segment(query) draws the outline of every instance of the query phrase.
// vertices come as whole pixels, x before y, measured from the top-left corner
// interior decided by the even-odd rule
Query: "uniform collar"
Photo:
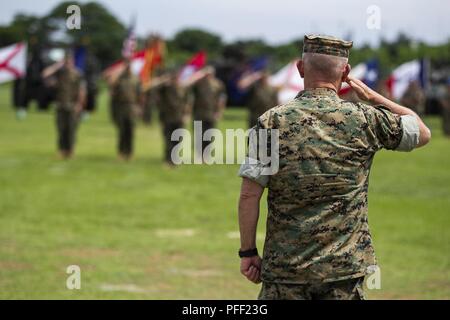
[[[332,89],[328,88],[315,88],[311,89],[307,89],[300,91],[298,95],[297,94],[297,98],[302,97],[308,97],[323,96],[336,97],[338,96],[336,92]]]

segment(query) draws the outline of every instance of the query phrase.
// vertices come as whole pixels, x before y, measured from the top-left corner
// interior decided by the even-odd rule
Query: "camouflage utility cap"
[[[317,35],[305,35],[303,49],[303,53],[316,53],[329,55],[348,58],[350,50],[353,45],[353,41],[347,41],[336,38],[331,36]]]

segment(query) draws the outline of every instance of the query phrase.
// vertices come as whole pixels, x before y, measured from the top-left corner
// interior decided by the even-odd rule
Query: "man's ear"
[[[298,60],[297,64],[297,68],[302,79],[303,77],[304,79],[304,65],[302,60],[300,60],[302,59]]]
[[[342,77],[341,81],[342,79],[342,82],[345,82],[351,70],[351,65],[349,64],[347,64],[343,73]]]

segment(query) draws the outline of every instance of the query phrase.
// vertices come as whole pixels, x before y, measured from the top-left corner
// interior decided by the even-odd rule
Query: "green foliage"
[[[382,39],[378,48],[374,48],[367,46],[353,48],[350,55],[350,63],[354,65],[372,58],[377,58],[379,61],[382,73],[385,76],[390,73],[392,69],[405,62],[416,59],[426,58],[430,60],[432,67],[438,68],[450,66],[450,40],[446,43],[438,45],[428,45],[422,42],[414,41],[403,34],[399,34],[396,40],[390,41]]]
[[[61,46],[82,44],[89,45],[91,50],[99,59],[103,67],[108,65],[120,57],[123,40],[126,35],[126,27],[102,5],[96,2],[80,3],[67,1],[59,4],[46,15],[42,17],[21,14],[17,15],[9,26],[4,26],[0,27],[0,45],[5,46],[15,42],[26,40],[32,46],[36,44],[44,47],[57,45]],[[67,6],[75,4],[80,7],[82,18],[81,29],[67,30],[65,23],[68,16],[66,12]],[[60,42],[52,40],[52,35],[55,31],[64,33],[66,37],[66,41]]]
[[[12,23],[8,26],[0,26],[0,46],[6,46],[16,42],[25,41],[31,42],[33,44],[44,44],[48,42],[48,35],[52,30],[48,25],[46,19],[37,17],[32,15],[18,14],[14,17]]]
[[[185,29],[175,34],[174,38],[169,42],[170,48],[176,50],[185,51],[193,54],[201,50],[205,50],[208,54],[212,56],[216,55],[221,52],[222,48],[222,42],[221,37],[215,34],[199,29]]]
[[[67,43],[56,43],[56,45],[80,44],[90,44],[91,49],[101,63],[103,68],[120,57],[123,40],[126,35],[126,27],[104,6],[96,2],[72,2],[66,1],[57,5],[46,15],[41,17],[21,14],[16,15],[9,26],[0,26],[0,46],[5,46],[15,42],[26,40],[32,45],[37,44],[44,46],[55,45],[51,35],[56,31],[63,32],[66,36]],[[210,62],[224,58],[230,61],[239,62],[254,56],[268,56],[271,61],[270,69],[278,69],[292,60],[301,57],[302,39],[297,39],[284,44],[272,45],[261,39],[253,39],[239,40],[229,43],[224,43],[220,36],[209,31],[196,28],[187,28],[176,33],[172,39],[166,39],[169,54],[167,64],[171,66],[184,64],[187,59],[200,50],[206,50]],[[425,43],[416,41],[404,34],[400,34],[392,42],[382,38],[379,46],[375,48],[367,45],[360,45],[356,43],[350,55],[350,63],[354,65],[372,58],[378,58],[382,71],[382,75],[388,75],[393,68],[406,61],[419,58],[430,58],[433,67],[440,68],[450,66],[450,40],[443,44],[437,45],[429,45]],[[82,30],[66,30],[65,25],[65,20],[68,16],[66,12],[67,5],[79,4],[82,15]],[[141,47],[144,41],[140,41]]]
[[[285,64],[297,57],[299,57],[303,46],[303,39],[298,39],[300,40],[295,40],[288,43],[277,46],[274,50],[275,61],[277,62],[277,69],[282,67]]]
[[[59,21],[59,25],[64,24],[67,17],[66,8],[72,4],[76,4],[80,6],[82,18],[82,25],[80,30],[75,29],[71,30],[64,29],[71,43],[89,45],[95,56],[99,57],[104,67],[108,65],[120,57],[123,41],[126,36],[126,27],[100,3],[95,2],[81,3],[68,2],[59,3],[45,18],[49,21]]]

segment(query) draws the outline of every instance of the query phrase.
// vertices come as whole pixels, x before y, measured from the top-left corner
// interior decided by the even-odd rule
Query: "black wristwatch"
[[[255,249],[244,250],[246,251],[239,250],[239,252],[238,253],[240,258],[247,257],[249,257],[258,256],[258,252],[257,248],[253,248]]]

